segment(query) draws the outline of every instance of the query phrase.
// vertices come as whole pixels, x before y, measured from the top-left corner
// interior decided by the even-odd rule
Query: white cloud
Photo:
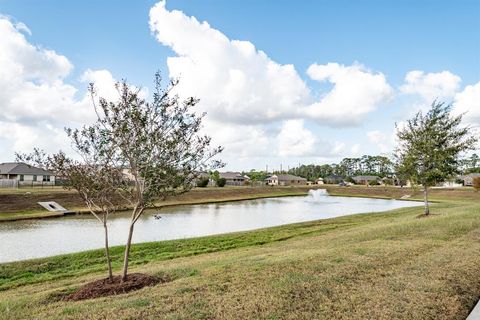
[[[304,120],[288,120],[283,123],[281,130],[278,136],[279,150],[278,154],[281,156],[300,156],[309,155],[318,151],[316,149],[316,139],[313,133],[309,130],[304,127]]]
[[[448,71],[444,71],[436,73],[424,73],[423,71],[415,70],[407,73],[405,77],[405,84],[400,87],[400,92],[407,94],[416,94],[421,96],[427,103],[431,103],[434,99],[445,100],[451,99],[455,95],[459,88],[461,81],[460,77]]]
[[[460,92],[455,95],[453,105],[453,110],[454,114],[460,114],[465,113],[464,119],[469,123],[475,125],[480,126],[480,81],[475,84],[466,86],[463,91]]]
[[[334,88],[317,103],[313,103],[313,98],[308,87],[298,74],[293,65],[282,65],[270,59],[263,51],[257,50],[253,44],[247,41],[231,40],[205,22],[200,22],[194,17],[189,17],[179,10],[166,10],[164,1],[156,4],[150,11],[150,28],[160,43],[170,47],[176,55],[167,59],[170,77],[180,78],[179,95],[193,95],[200,98],[202,108],[208,112],[210,117],[233,123],[261,123],[268,121],[303,118],[308,119],[315,119],[320,123],[329,125],[340,124],[344,125],[357,123],[364,116],[375,109],[392,91],[383,74],[371,72],[359,64],[348,66],[331,63],[323,66],[315,64],[308,69],[308,74],[314,79],[320,81],[328,81],[334,84]]]
[[[307,114],[315,118],[331,124],[337,124],[341,125],[356,124],[365,117],[365,115],[377,109],[379,105],[390,97],[393,91],[383,74],[379,73],[373,73],[360,64],[354,64],[351,66],[346,66],[335,63],[329,63],[324,65],[313,64],[308,68],[307,73],[313,80],[322,81],[328,81],[334,85],[333,89],[329,92],[318,102],[313,104],[307,108]]]
[[[354,156],[358,156],[360,153],[361,149],[361,145],[360,144],[356,144],[351,147],[351,155]]]
[[[63,78],[71,72],[72,65],[67,58],[52,51],[39,48],[29,43],[21,32],[7,19],[1,17],[0,22],[0,52],[3,52],[0,56],[0,95],[1,110],[0,119],[13,121],[17,120],[32,121],[46,120],[56,113],[71,120],[85,118],[85,109],[76,104],[74,97],[77,91],[74,87],[63,82]]]
[[[0,89],[0,138],[3,151],[1,157],[6,161],[12,161],[14,151],[26,152],[35,147],[43,148],[50,152],[68,148],[69,144],[63,130],[65,126],[77,127],[96,118],[89,97],[76,98],[77,89],[64,81],[74,67],[66,57],[51,50],[47,50],[30,43],[22,32],[30,33],[28,27],[22,23],[13,24],[7,17],[0,17]],[[84,75],[84,80],[97,80],[96,84],[100,86],[99,93],[103,95],[106,88],[113,83],[109,80],[105,82],[99,75],[107,77],[108,71],[89,71]]]
[[[176,10],[168,11],[165,7],[165,2],[159,2],[150,11],[150,27],[159,42],[171,48],[178,55],[167,59],[170,77],[181,79],[178,89],[180,95],[193,95],[201,99],[201,105],[208,112],[210,117],[236,123],[248,123],[279,119],[292,116],[299,107],[307,103],[309,96],[309,90],[292,65],[281,65],[273,61],[263,52],[256,49],[253,44],[247,41],[231,40],[217,30],[210,27],[207,22],[200,22],[194,17],[189,17]]]
[[[20,31],[24,32],[31,36],[32,34],[31,30],[23,23],[21,22],[19,22],[15,24],[15,28]]]
[[[343,154],[345,154],[346,147],[345,143],[341,142],[335,142],[335,143],[331,150],[331,155],[334,156],[340,156]]]
[[[291,64],[282,65],[274,61],[250,42],[230,39],[207,23],[186,15],[182,11],[165,9],[166,4],[163,0],[150,9],[150,29],[161,44],[169,47],[175,53],[167,59],[169,77],[181,79],[176,91],[181,97],[194,96],[200,99],[199,110],[207,112],[204,131],[213,137],[213,143],[225,146],[223,157],[256,157],[263,155],[271,157],[294,156],[306,157],[311,156],[334,157],[346,152],[347,148],[343,142],[326,142],[316,137],[312,131],[304,127],[305,120],[327,126],[346,125],[355,125],[369,113],[374,110],[393,93],[383,74],[373,72],[358,63],[348,66],[331,63],[324,66],[315,64],[310,67],[308,73],[312,79],[333,83],[333,88],[316,103],[310,89]]]
[[[392,151],[392,146],[394,141],[394,137],[392,136],[396,133],[391,134],[393,135],[388,135],[380,131],[376,130],[372,131],[367,132],[367,136],[370,142],[374,144],[380,151],[382,153],[386,153]]]

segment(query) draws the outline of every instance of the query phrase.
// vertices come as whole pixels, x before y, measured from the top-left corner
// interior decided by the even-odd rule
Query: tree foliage
[[[200,100],[191,98],[182,101],[177,95],[171,93],[179,81],[171,81],[167,87],[162,87],[160,74],[158,72],[155,76],[155,88],[152,102],[147,102],[141,95],[141,91],[129,85],[124,81],[116,85],[119,95],[118,101],[112,102],[100,97],[95,107],[98,117],[97,122],[86,130],[100,128],[101,134],[96,141],[109,147],[118,167],[127,168],[132,178],[131,184],[125,185],[118,189],[119,195],[133,208],[125,251],[122,275],[123,279],[127,278],[130,248],[135,224],[148,206],[152,206],[169,196],[174,196],[189,191],[193,186],[200,173],[212,168],[220,167],[222,163],[212,158],[222,151],[222,147],[210,148],[211,138],[200,134],[202,120],[205,114],[197,115],[193,109]],[[90,91],[91,95],[96,98],[96,93],[92,84]]]
[[[377,156],[365,155],[359,158],[344,158],[339,164],[307,165],[301,165],[298,167],[290,169],[288,173],[300,176],[312,181],[318,178],[324,178],[331,175],[336,175],[346,177],[350,177],[358,175],[375,175],[381,177],[392,176],[394,169],[393,163],[387,156]]]
[[[152,102],[147,102],[141,95],[141,90],[128,85],[125,81],[115,84],[120,97],[115,101],[109,101],[96,95],[94,84],[89,89],[97,116],[97,121],[80,129],[65,129],[75,150],[81,158],[77,161],[69,158],[62,152],[49,156],[38,149],[28,155],[17,154],[17,158],[36,163],[52,171],[67,181],[66,188],[76,189],[91,212],[105,227],[105,245],[110,278],[112,274],[108,250],[108,231],[107,224],[108,216],[120,205],[126,205],[132,208],[132,212],[125,249],[122,279],[126,280],[128,272],[128,265],[134,226],[147,207],[152,206],[169,196],[174,196],[188,191],[192,188],[202,172],[222,166],[221,162],[212,158],[222,151],[222,147],[210,148],[211,138],[200,134],[202,120],[205,114],[197,115],[193,109],[199,100],[191,98],[182,101],[178,96],[171,93],[179,81],[171,81],[167,87],[162,88],[160,73],[155,74],[155,89]]]
[[[204,188],[207,187],[208,184],[210,180],[208,177],[201,177],[199,178],[198,179],[196,185],[198,187]]]
[[[64,188],[77,191],[92,215],[104,226],[104,243],[109,279],[113,277],[109,251],[108,218],[122,203],[121,197],[116,196],[117,190],[126,183],[121,170],[115,163],[110,147],[102,141],[99,127],[85,127],[80,130],[66,130],[71,140],[73,148],[83,160],[79,161],[68,158],[64,152],[48,155],[42,150],[35,149],[29,154],[16,154],[17,161],[21,161],[55,172],[56,176],[66,181]]]
[[[404,127],[397,127],[397,135],[399,144],[395,151],[397,170],[400,174],[408,176],[412,182],[423,186],[425,197],[425,214],[429,215],[428,198],[428,187],[443,181],[458,172],[460,164],[460,156],[462,152],[474,149],[477,139],[466,126],[462,126],[462,115],[454,116],[450,114],[451,106],[434,101],[427,113],[418,112],[413,118],[407,121]]]
[[[219,187],[224,187],[226,185],[226,181],[228,181],[224,178],[220,178],[216,181],[216,185]]]

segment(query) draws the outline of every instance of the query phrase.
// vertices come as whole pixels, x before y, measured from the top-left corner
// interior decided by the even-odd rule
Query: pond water
[[[159,211],[149,210],[136,222],[133,242],[137,243],[162,240],[186,238],[262,228],[299,222],[330,218],[360,213],[385,211],[403,207],[420,206],[419,202],[329,196],[325,190],[311,190],[308,196],[271,198],[214,204],[179,206],[163,208]],[[47,219],[28,220],[0,223],[0,262],[5,262],[49,256],[103,247],[103,227],[93,216],[86,214]],[[129,212],[122,212],[110,217],[109,225],[110,245],[125,244],[130,218]]]

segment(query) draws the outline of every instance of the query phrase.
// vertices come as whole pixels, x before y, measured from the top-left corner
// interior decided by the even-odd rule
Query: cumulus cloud
[[[167,61],[170,77],[181,79],[178,89],[180,95],[193,95],[200,98],[202,107],[208,111],[210,117],[236,123],[248,123],[279,119],[293,115],[299,107],[307,103],[309,96],[309,90],[292,65],[281,65],[271,60],[264,52],[257,50],[253,44],[247,41],[231,40],[217,30],[210,27],[207,22],[200,22],[194,17],[188,17],[183,12],[175,10],[169,11],[165,8],[165,2],[159,2],[150,11],[150,27],[159,42],[171,48],[178,56],[169,57]]]
[[[444,71],[436,73],[424,73],[423,71],[415,70],[407,73],[404,80],[405,84],[400,87],[400,92],[407,94],[413,94],[420,95],[428,104],[435,99],[446,100],[453,98],[459,88],[461,81],[460,77],[448,71]]]
[[[393,134],[389,135],[382,132],[378,130],[373,130],[375,131],[371,131],[367,132],[367,136],[370,142],[374,144],[380,151],[382,153],[386,153],[390,151],[392,151],[392,146],[394,141],[394,137],[395,131]]]
[[[150,11],[150,28],[160,43],[171,48],[177,56],[169,57],[167,61],[170,77],[182,79],[178,88],[180,95],[194,95],[200,98],[202,107],[209,113],[211,117],[234,123],[250,123],[298,118],[313,118],[326,125],[358,123],[359,118],[372,111],[392,92],[383,74],[371,72],[358,63],[348,67],[331,62],[325,66],[314,64],[307,70],[310,77],[319,81],[329,81],[335,87],[318,102],[314,103],[311,91],[292,65],[282,65],[269,58],[266,53],[258,49],[249,41],[232,40],[205,22],[200,22],[194,17],[189,17],[177,10],[168,11],[165,7],[165,0],[156,4]]]
[[[360,153],[361,149],[361,145],[360,144],[356,144],[351,147],[351,155],[354,156],[358,156]]]
[[[382,73],[375,73],[368,70],[363,66],[359,64],[354,64],[351,66],[346,66],[335,63],[329,63],[324,65],[314,64],[309,67],[307,71],[308,75],[314,80],[323,82],[327,81],[334,85],[331,91],[326,94],[319,102],[313,104],[307,108],[307,114],[316,119],[324,120],[332,124],[338,124],[343,125],[357,123],[364,118],[365,115],[377,109],[380,104],[391,96],[393,91]]]
[[[449,71],[445,71],[434,73],[426,73],[422,71],[415,70],[407,73],[405,77],[405,84],[400,87],[400,91],[406,94],[416,95],[420,96],[423,101],[415,108],[426,111],[431,102],[435,99],[448,102],[452,101],[453,109],[452,110],[454,114],[465,114],[464,120],[471,124],[480,125],[480,81],[472,85],[468,85],[460,90],[461,78]]]
[[[466,86],[463,91],[460,92],[455,95],[453,105],[453,112],[456,114],[465,114],[464,119],[469,123],[480,127],[480,81],[475,84]]]
[[[375,110],[393,93],[384,75],[370,70],[358,63],[348,66],[331,63],[324,65],[313,64],[308,70],[308,74],[312,79],[332,83],[334,88],[322,95],[316,102],[311,90],[292,64],[281,64],[274,61],[264,52],[256,48],[251,42],[230,39],[220,31],[213,28],[206,21],[202,22],[177,10],[167,10],[165,1],[161,1],[150,9],[150,29],[158,41],[172,50],[174,54],[166,60],[170,77],[181,79],[176,91],[181,97],[194,96],[200,99],[199,110],[207,112],[205,131],[212,136],[214,142],[225,146],[224,157],[234,154],[242,157],[264,155],[274,157],[309,157],[313,156],[334,157],[349,151],[343,142],[326,142],[304,126],[306,121],[321,125],[335,126],[355,125],[369,113]]]
[[[316,151],[315,149],[316,139],[313,133],[309,129],[304,128],[304,120],[288,120],[283,123],[282,127],[278,136],[279,150],[279,155],[284,156],[302,156],[306,155],[311,154]]]
[[[56,151],[67,148],[69,144],[63,131],[64,126],[79,126],[96,118],[89,98],[85,96],[80,99],[76,97],[77,89],[73,86],[65,82],[65,78],[69,75],[74,65],[64,56],[59,54],[52,50],[44,49],[29,42],[25,37],[24,32],[29,33],[28,27],[22,23],[14,23],[6,17],[0,17],[0,89],[0,138],[3,151],[2,155],[5,160],[12,160],[14,151],[27,151],[35,147],[40,147],[50,151]],[[95,81],[102,89],[98,91],[103,95],[111,84],[110,78],[106,82],[99,75],[107,76],[108,71],[88,71],[83,77],[85,81]]]

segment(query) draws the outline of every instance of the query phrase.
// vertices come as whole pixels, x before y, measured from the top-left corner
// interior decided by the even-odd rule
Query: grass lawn
[[[432,211],[435,215],[428,218],[416,218],[422,211],[421,207],[400,209],[388,212],[357,215],[238,233],[192,239],[158,242],[135,245],[132,252],[132,271],[170,277],[173,281],[126,294],[113,297],[74,302],[61,301],[62,297],[87,282],[104,277],[104,260],[101,250],[0,265],[0,318],[9,319],[296,319],[464,319],[480,297],[480,193],[447,193],[443,192],[433,193],[434,200],[444,200],[433,205]],[[116,246],[113,250],[114,267],[117,273],[120,269],[122,248]],[[381,196],[380,191],[373,194],[365,189],[356,189],[359,195]],[[385,197],[390,197],[388,190],[384,190]],[[356,194],[350,188],[349,195]]]

